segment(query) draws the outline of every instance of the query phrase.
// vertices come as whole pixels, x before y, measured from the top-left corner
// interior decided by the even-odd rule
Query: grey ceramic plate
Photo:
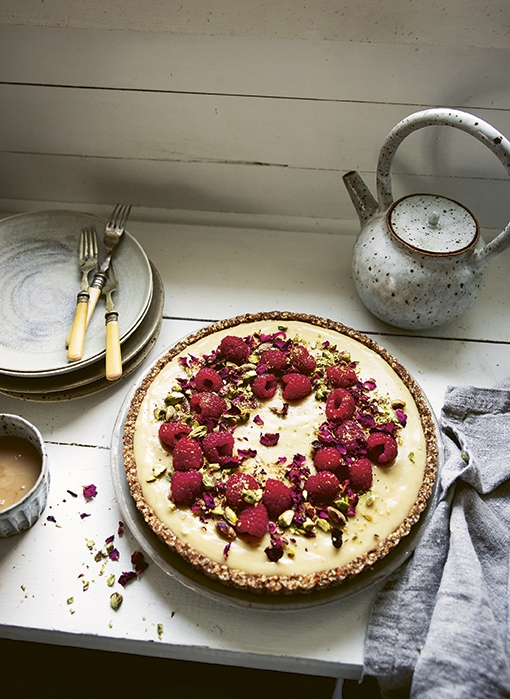
[[[73,320],[77,294],[81,277],[78,264],[78,245],[82,227],[95,225],[100,243],[100,259],[104,252],[101,240],[107,220],[90,214],[63,210],[53,210],[16,215],[0,221],[0,373],[19,377],[48,376],[73,372],[96,361],[105,355],[104,304],[100,299],[87,331],[83,360],[69,364],[66,357],[65,339]],[[114,297],[118,312],[122,344],[137,329],[149,307],[153,288],[152,271],[147,257],[138,242],[126,230],[115,253],[115,266],[120,285]]]
[[[54,402],[84,397],[110,387],[114,383],[105,379],[105,360],[101,359],[90,365],[69,373],[45,377],[36,376],[28,378],[0,375],[0,393],[16,398],[37,402]],[[139,326],[122,345],[123,375],[119,381],[135,370],[149,354],[157,340],[161,327],[164,304],[164,285],[156,268],[151,264],[154,283],[154,293],[148,310]]]

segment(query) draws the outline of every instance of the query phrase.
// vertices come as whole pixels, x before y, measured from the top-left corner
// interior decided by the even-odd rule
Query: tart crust
[[[124,465],[131,494],[139,511],[153,532],[172,550],[195,568],[220,583],[246,591],[276,595],[289,595],[319,591],[341,584],[373,566],[387,556],[411,530],[423,514],[433,491],[438,461],[438,447],[435,423],[427,402],[419,386],[403,366],[389,353],[369,337],[338,322],[313,315],[278,311],[241,315],[212,324],[190,335],[175,345],[155,363],[136,389],[129,407],[124,425],[123,446]],[[286,574],[266,575],[235,569],[211,559],[180,538],[164,523],[160,520],[146,500],[138,475],[134,449],[135,427],[140,408],[150,387],[163,368],[178,355],[187,351],[190,346],[209,335],[247,323],[255,323],[269,320],[280,322],[296,321],[331,330],[351,338],[376,353],[395,371],[409,391],[418,409],[426,448],[424,475],[417,497],[408,513],[395,530],[367,552],[356,557],[346,565],[304,574]]]

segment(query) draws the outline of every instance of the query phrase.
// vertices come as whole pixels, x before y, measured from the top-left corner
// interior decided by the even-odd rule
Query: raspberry
[[[276,479],[269,478],[266,482],[263,495],[262,502],[268,513],[269,519],[275,521],[283,512],[292,508],[293,501],[290,488],[281,481]]]
[[[255,478],[249,474],[246,473],[236,472],[228,478],[225,489],[225,497],[227,505],[234,509],[238,509],[246,505],[243,495],[248,490],[252,491],[258,489],[259,485]]]
[[[210,463],[218,463],[221,465],[232,456],[234,444],[234,436],[229,432],[224,431],[220,432],[211,432],[204,436],[202,443],[205,456]]]
[[[200,392],[192,395],[190,401],[190,407],[192,411],[196,413],[198,421],[202,423],[210,419],[215,420],[219,419],[224,411],[227,409],[227,405],[224,399],[219,396],[215,393],[209,392]]]
[[[260,400],[265,400],[271,398],[275,395],[277,388],[277,378],[272,374],[266,373],[268,374],[263,374],[256,377],[252,385],[252,390],[256,398]]]
[[[283,376],[282,378],[284,385],[282,396],[284,400],[298,400],[303,398],[310,394],[312,390],[310,379],[302,374],[295,373],[291,373]]]
[[[196,389],[200,392],[208,391],[215,392],[219,391],[222,386],[222,380],[219,374],[213,368],[203,368],[198,371],[195,377],[195,383]]]
[[[203,486],[202,475],[199,471],[192,470],[190,471],[177,471],[173,474],[171,482],[171,498],[174,503],[178,505],[191,505],[197,497],[201,494]]]
[[[239,365],[243,364],[248,358],[250,354],[250,349],[248,345],[241,337],[235,336],[226,336],[221,341],[219,348],[220,354],[228,360]]]
[[[337,388],[330,392],[327,398],[326,405],[326,415],[328,419],[338,419],[347,420],[353,417],[356,407],[355,400],[350,392],[343,388]]]
[[[397,456],[398,448],[395,438],[386,432],[374,432],[367,437],[368,456],[371,460],[381,464],[386,464],[393,460]]]
[[[176,441],[188,435],[192,428],[183,423],[176,421],[171,422],[164,422],[160,425],[158,434],[161,442],[166,446],[172,449],[175,447]]]
[[[324,471],[337,472],[342,463],[342,458],[338,450],[334,447],[322,447],[317,450],[314,457],[314,466],[318,472]]]
[[[195,439],[188,437],[184,437],[176,442],[173,453],[173,466],[176,471],[185,471],[202,468],[203,460],[203,453],[200,443]]]
[[[350,367],[343,365],[337,365],[333,366],[329,366],[326,371],[327,381],[330,385],[336,388],[340,387],[345,388],[351,387],[357,383],[357,376],[354,370]]]
[[[247,507],[240,513],[236,528],[238,534],[245,535],[248,540],[253,539],[260,539],[267,532],[269,519],[267,509],[261,502],[256,505],[252,505]]]
[[[356,491],[361,491],[368,490],[372,485],[372,462],[367,458],[363,457],[349,465],[349,478],[351,487]]]
[[[270,349],[263,352],[260,357],[259,362],[259,366],[264,366],[270,371],[283,371],[287,364],[287,358],[284,352],[278,349]]]
[[[336,429],[335,433],[342,446],[346,449],[347,453],[354,453],[365,443],[365,435],[361,427],[355,422],[351,420],[346,420]]]
[[[340,484],[338,479],[333,473],[326,471],[322,471],[322,472],[312,475],[305,481],[305,488],[308,493],[309,500],[314,503],[326,502],[334,499],[338,492]]]
[[[290,362],[293,368],[299,373],[308,375],[314,372],[316,368],[316,360],[304,346],[300,345],[296,345],[292,350],[290,354]]]

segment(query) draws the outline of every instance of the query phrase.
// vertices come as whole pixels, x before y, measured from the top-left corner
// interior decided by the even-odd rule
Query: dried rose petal
[[[120,553],[119,553],[118,549],[114,548],[108,554],[109,558],[114,561],[118,561],[120,557]]]
[[[95,485],[93,484],[89,484],[91,485],[81,487],[83,488],[83,495],[86,500],[89,500],[97,496],[97,489]]]
[[[277,445],[279,439],[280,433],[266,433],[261,435],[259,440],[261,444],[268,447]]]
[[[133,571],[127,571],[129,572],[124,572],[120,575],[118,580],[119,584],[123,586],[124,587],[135,579],[137,578],[137,574]]]
[[[141,573],[147,569],[148,565],[144,558],[143,553],[139,551],[134,551],[131,557],[131,561],[134,567],[137,574]]]

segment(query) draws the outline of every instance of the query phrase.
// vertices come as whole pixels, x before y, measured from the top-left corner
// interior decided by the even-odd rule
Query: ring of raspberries
[[[256,546],[267,533],[271,542],[264,550],[269,560],[276,562],[285,554],[292,556],[296,537],[316,537],[318,529],[329,534],[334,547],[341,548],[344,524],[355,514],[360,494],[371,490],[373,463],[390,467],[398,453],[398,435],[407,420],[402,405],[377,395],[375,381],[361,379],[349,354],[326,342],[317,341],[312,348],[301,338],[287,336],[286,328],[282,327],[273,334],[257,333],[244,337],[228,334],[210,354],[197,357],[190,354],[179,358],[183,373],[154,415],[159,422],[159,439],[163,448],[172,454],[172,468],[154,471],[154,479],[166,476],[170,482],[169,499],[173,506],[188,507],[202,522],[213,521],[218,535],[225,540],[224,556],[226,560],[232,542],[237,536]],[[277,447],[279,434],[264,433],[262,420],[257,412],[261,405],[275,397],[278,391],[282,402],[269,408],[284,421],[294,406],[311,395],[323,405],[324,419],[315,432],[308,455],[294,454],[291,461],[275,453],[274,464],[279,477],[268,474],[255,449],[236,448],[235,433],[237,427],[251,421],[261,429],[260,444]]]

